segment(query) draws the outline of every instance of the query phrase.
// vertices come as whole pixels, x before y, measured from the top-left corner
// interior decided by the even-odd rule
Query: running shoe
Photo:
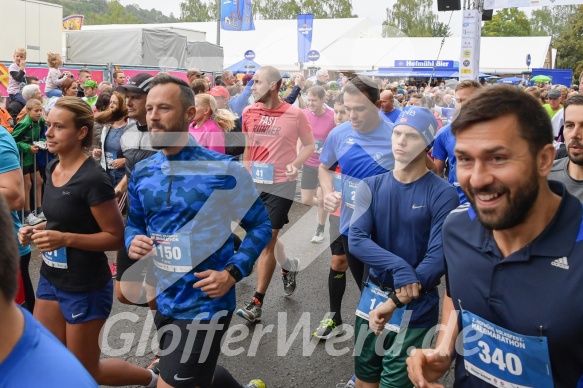
[[[146,368],[158,375],[160,374],[159,364],[160,358],[159,356],[155,355],[153,360],[149,366]]]
[[[311,240],[311,243],[318,244],[324,243],[325,239],[324,231],[322,231],[318,228],[315,233]]]
[[[249,322],[253,322],[257,321],[261,319],[262,311],[261,304],[257,298],[253,297],[249,302],[245,303],[244,308],[240,309],[236,312],[237,315],[249,321]]]
[[[253,379],[255,380],[251,380],[244,388],[266,388],[266,386],[264,382],[262,380],[258,379]]]
[[[26,215],[24,222],[26,225],[33,226],[41,223],[44,222],[43,220],[37,217],[32,213],[30,213],[27,217]]]
[[[353,375],[349,381],[346,384],[345,388],[356,388],[355,377],[355,375]]]
[[[109,266],[111,274],[113,279],[115,279],[117,274],[117,266],[116,262],[111,262]]]
[[[44,212],[42,212],[38,214],[35,216],[43,221],[43,222],[46,221],[46,217],[44,216]]]
[[[296,278],[298,270],[299,264],[299,259],[288,259],[291,265],[291,269],[286,273],[282,273],[282,278],[284,289],[284,296],[291,296],[294,292],[296,288]]]
[[[153,388],[157,386],[158,379],[160,374],[159,361],[159,356],[155,356],[154,360],[152,362],[147,368],[152,374],[152,379],[151,383],[145,388]]]
[[[326,340],[333,337],[340,335],[344,333],[342,326],[342,324],[338,325],[336,323],[333,319],[323,319],[320,323],[319,327],[312,334],[312,336],[317,338]]]

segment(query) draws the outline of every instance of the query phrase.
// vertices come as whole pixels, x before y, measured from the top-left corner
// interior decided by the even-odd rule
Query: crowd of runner
[[[346,387],[434,387],[455,361],[455,387],[583,387],[583,294],[577,291],[583,280],[583,150],[583,99],[578,86],[493,86],[484,81],[438,82],[427,85],[339,75],[335,81],[321,68],[311,80],[298,73],[283,81],[280,70],[267,65],[239,79],[229,71],[212,80],[197,69],[187,71],[188,82],[168,74],[140,73],[128,79],[117,69],[110,82],[95,83],[86,68],[77,77],[58,69],[63,63],[60,54],[48,53],[45,97],[26,71],[26,50],[17,48],[10,69],[7,109],[0,108],[0,230],[5,253],[0,257],[0,386],[55,386],[236,387],[265,388],[260,378],[242,386],[218,361],[222,340],[234,315],[250,324],[273,312],[262,309],[276,268],[280,271],[284,296],[292,297],[308,264],[292,256],[279,237],[295,201],[318,209],[311,244],[330,244],[329,307],[312,336],[324,341],[344,334],[348,325],[355,328],[354,372]],[[161,349],[147,369],[116,358],[101,358],[99,335],[111,312],[114,294],[120,303],[152,309]],[[349,269],[360,295],[355,322],[343,321],[341,311]],[[256,290],[243,301],[235,301],[235,285],[256,270]],[[35,294],[29,271],[32,244],[41,252],[42,264]],[[437,286],[445,279],[446,294],[440,299]],[[441,322],[435,341],[428,342]],[[105,254],[116,251],[113,262]]]

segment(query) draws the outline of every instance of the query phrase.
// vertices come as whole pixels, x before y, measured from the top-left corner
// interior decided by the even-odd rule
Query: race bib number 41
[[[546,337],[524,336],[505,329],[490,322],[468,311],[462,310],[462,320],[464,331],[471,329],[469,334],[464,332],[464,357],[465,369],[471,374],[482,380],[487,382],[496,387],[506,388],[510,387],[519,388],[533,387],[540,388],[553,388],[553,382],[547,342]]]
[[[387,301],[388,299],[387,291],[382,291],[377,285],[367,282],[364,285],[359,303],[356,312],[357,316],[368,321],[369,319],[369,313],[381,304]],[[384,325],[387,330],[399,333],[403,315],[406,309],[406,306],[395,310],[392,315],[391,319]]]
[[[252,162],[252,178],[255,183],[264,184],[274,184],[274,165],[272,164]]]

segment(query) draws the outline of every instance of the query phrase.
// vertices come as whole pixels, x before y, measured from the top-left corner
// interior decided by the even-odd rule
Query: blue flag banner
[[[311,49],[312,37],[314,14],[298,14],[297,18],[298,24],[298,62],[309,62],[308,53]]]
[[[221,0],[221,27],[223,30],[238,31],[244,31],[255,30],[252,12],[252,0]]]

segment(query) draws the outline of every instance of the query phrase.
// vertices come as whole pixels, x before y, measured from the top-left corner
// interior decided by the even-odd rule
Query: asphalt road
[[[232,319],[228,346],[224,346],[219,362],[225,367],[243,384],[255,378],[261,378],[268,387],[302,387],[335,388],[337,383],[345,382],[352,376],[354,369],[353,354],[354,336],[351,330],[344,336],[333,342],[312,340],[310,336],[328,310],[328,277],[330,254],[329,248],[328,225],[326,229],[326,242],[318,245],[309,242],[316,228],[316,210],[295,202],[290,213],[290,222],[283,231],[282,237],[288,257],[299,257],[301,270],[297,278],[298,288],[291,297],[285,297],[279,271],[275,273],[264,302],[262,322],[252,325],[236,315]],[[142,366],[147,366],[153,358],[152,348],[154,333],[152,321],[146,308],[123,305],[114,300],[113,310],[104,330],[102,338],[102,357],[117,357]],[[345,322],[353,325],[359,294],[352,276],[347,275],[348,282],[343,302],[342,316]],[[253,295],[256,282],[256,273],[237,284],[237,300],[239,307]],[[36,289],[40,264],[37,251],[33,250],[30,272]],[[452,386],[452,372],[443,380],[448,387]]]

